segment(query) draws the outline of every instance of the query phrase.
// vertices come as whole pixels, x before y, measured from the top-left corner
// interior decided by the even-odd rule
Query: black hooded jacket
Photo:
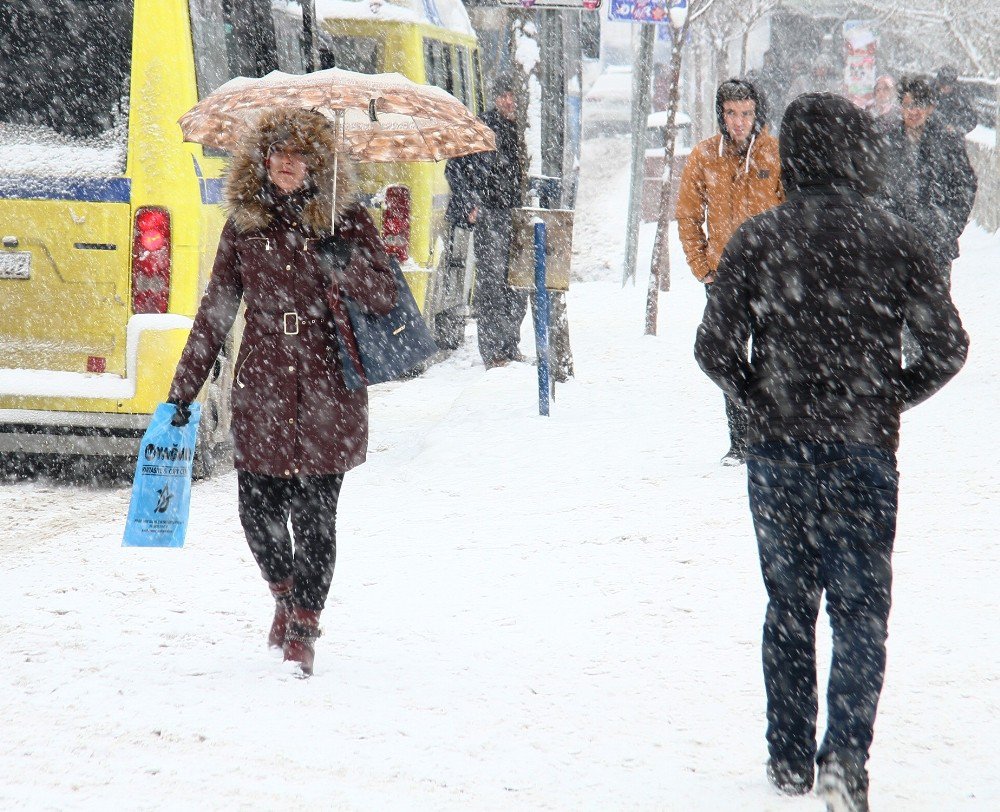
[[[946,130],[960,136],[964,136],[973,130],[978,123],[975,107],[965,88],[961,86],[955,86],[950,93],[939,96],[933,118],[941,123]]]
[[[449,222],[467,226],[467,218],[473,208],[498,209],[510,209],[521,205],[521,171],[523,156],[516,123],[505,118],[495,107],[480,115],[481,120],[495,133],[496,149],[490,152],[476,153],[449,160],[445,172],[451,193],[446,216]]]
[[[930,396],[962,368],[969,343],[944,280],[936,270],[925,241],[914,228],[866,199],[880,182],[880,144],[872,118],[842,97],[820,93],[800,96],[786,109],[780,136],[783,182],[790,193],[785,203],[747,221],[734,235],[723,255],[696,342],[695,355],[704,372],[750,412],[749,442],[778,441],[853,442],[897,448],[900,412]],[[918,361],[904,369],[901,360],[901,330],[907,322],[922,351]],[[747,344],[752,341],[752,356],[747,360]]]
[[[935,115],[927,122],[919,144],[911,145],[900,121],[885,132],[884,141],[886,168],[886,180],[877,198],[881,205],[914,225],[928,241],[939,264],[947,264],[959,255],[958,240],[969,220],[977,189],[977,179],[969,161],[963,137],[946,130]]]

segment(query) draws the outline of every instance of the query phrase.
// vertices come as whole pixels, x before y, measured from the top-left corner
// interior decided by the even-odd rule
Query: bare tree
[[[740,66],[739,73],[741,77],[747,73],[747,47],[750,34],[758,22],[767,15],[773,12],[780,4],[782,0],[745,0],[745,2],[736,2],[731,4],[741,24],[740,33]]]
[[[682,26],[672,34],[669,68],[671,80],[671,86],[668,104],[664,156],[664,166],[659,205],[659,211],[653,251],[647,295],[645,333],[655,336],[658,311],[658,294],[662,283],[669,287],[669,210],[672,168],[676,143],[676,118],[679,102],[679,92],[683,50],[689,29],[713,9],[718,0],[689,0],[687,15]]]

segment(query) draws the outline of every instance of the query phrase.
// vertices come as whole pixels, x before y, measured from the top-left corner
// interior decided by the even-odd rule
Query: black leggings
[[[273,584],[294,576],[293,604],[302,608],[318,611],[323,609],[330,589],[336,558],[336,511],[344,474],[301,477],[288,479],[239,471],[238,476],[238,492],[239,514],[249,546],[265,580]],[[290,518],[295,541],[294,545],[288,526]]]

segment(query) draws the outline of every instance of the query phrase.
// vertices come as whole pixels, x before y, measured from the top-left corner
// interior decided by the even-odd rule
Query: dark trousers
[[[750,501],[763,577],[769,599],[763,633],[763,662],[767,699],[767,740],[771,758],[793,764],[809,764],[816,756],[817,688],[815,630],[823,590],[833,634],[833,656],[827,692],[827,731],[818,755],[820,761],[832,753],[863,767],[868,756],[885,667],[887,624],[891,600],[891,556],[895,534],[898,488],[895,454],[885,449],[866,445],[767,442],[750,446],[747,462]]]
[[[731,450],[742,455],[746,455],[747,445],[748,417],[747,410],[727,396],[724,396],[728,427],[730,438]]]
[[[527,292],[513,289],[508,282],[508,270],[512,236],[512,213],[510,209],[480,209],[474,233],[474,244],[476,260],[476,276],[474,298],[477,320],[479,349],[484,362],[517,359],[520,354],[518,348],[521,324],[527,312]]]
[[[239,514],[249,546],[265,580],[273,584],[294,576],[293,604],[306,609],[319,611],[323,609],[330,589],[336,558],[336,511],[344,474],[302,477],[287,479],[239,471],[238,476],[238,494]],[[288,527],[290,519],[295,544]]]
[[[725,407],[730,438],[730,450],[744,456],[747,448],[748,415],[747,410],[731,399],[728,395],[724,395]],[[711,284],[705,284],[707,298],[711,296]]]

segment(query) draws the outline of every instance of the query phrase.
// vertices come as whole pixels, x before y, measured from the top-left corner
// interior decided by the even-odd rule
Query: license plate
[[[27,252],[0,252],[0,279],[30,279],[31,258],[31,254]]]

